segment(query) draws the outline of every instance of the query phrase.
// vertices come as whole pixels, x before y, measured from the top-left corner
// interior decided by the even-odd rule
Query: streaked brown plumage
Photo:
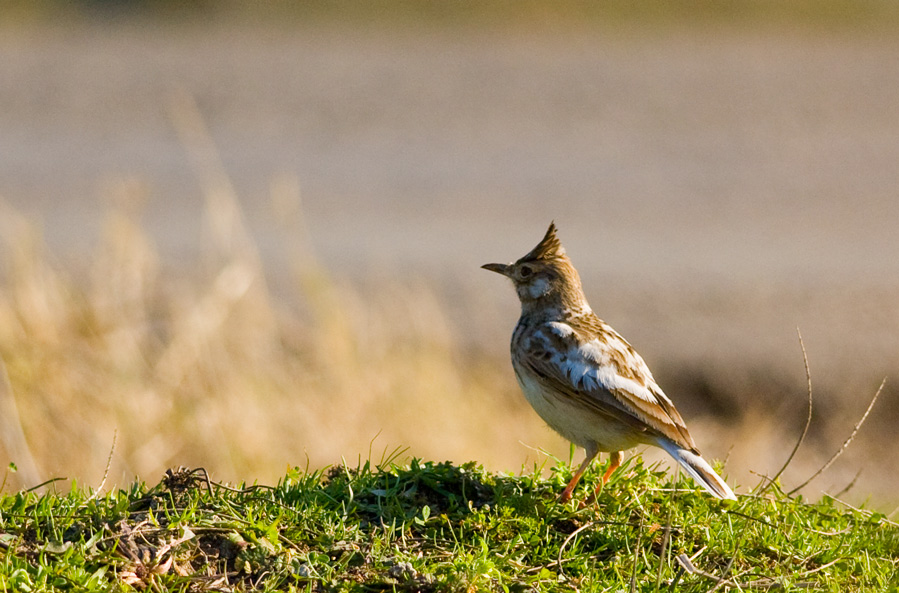
[[[604,484],[622,460],[622,451],[640,444],[648,444],[663,448],[688,471],[693,478],[716,497],[734,499],[734,493],[701,456],[679,413],[655,381],[646,363],[618,333],[593,313],[584,295],[579,276],[557,237],[555,225],[551,224],[544,238],[531,252],[512,264],[485,264],[484,268],[509,277],[515,285],[523,311],[513,334],[511,346],[513,368],[525,396],[537,412],[554,430],[586,451],[586,457],[561,496],[567,502],[584,472],[600,451],[611,452],[611,463],[603,478]]]

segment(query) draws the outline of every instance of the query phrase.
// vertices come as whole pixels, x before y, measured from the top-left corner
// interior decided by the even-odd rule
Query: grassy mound
[[[336,466],[325,472],[289,471],[276,487],[257,485],[233,488],[209,481],[203,470],[172,470],[154,487],[138,484],[100,496],[74,487],[67,493],[18,492],[0,498],[0,581],[3,591],[145,589],[161,591],[235,590],[566,591],[705,591],[715,588],[846,591],[851,590],[894,590],[899,584],[899,526],[879,514],[844,506],[829,497],[813,505],[784,494],[775,485],[759,496],[745,495],[732,504],[707,497],[685,480],[675,484],[669,475],[635,460],[618,471],[591,508],[555,502],[572,470],[562,464],[544,478],[539,470],[518,476],[490,474],[472,462],[461,466],[413,460],[406,466],[387,460],[379,465]],[[590,472],[578,494],[582,500],[600,473]]]

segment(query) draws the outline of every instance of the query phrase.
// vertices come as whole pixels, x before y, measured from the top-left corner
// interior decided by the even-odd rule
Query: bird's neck
[[[580,284],[579,277],[567,278],[552,290],[536,298],[522,300],[522,316],[544,319],[564,319],[569,317],[582,315],[591,311]]]

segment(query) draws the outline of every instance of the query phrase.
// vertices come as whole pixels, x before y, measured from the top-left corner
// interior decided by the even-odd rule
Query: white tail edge
[[[690,474],[692,478],[714,496],[723,499],[736,500],[736,496],[727,484],[700,455],[681,447],[667,439],[660,439],[659,445],[664,449]]]

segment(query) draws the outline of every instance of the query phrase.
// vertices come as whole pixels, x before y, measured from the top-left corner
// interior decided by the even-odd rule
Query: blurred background
[[[815,398],[811,433],[782,479],[787,490],[800,484],[841,448],[885,377],[890,377],[866,424],[834,466],[802,491],[895,508],[899,460],[891,451],[899,418],[899,8],[886,0],[675,2],[345,1],[279,2],[45,1],[4,3],[0,16],[0,450],[7,491],[62,477],[97,488],[110,458],[108,486],[142,479],[154,483],[168,466],[205,466],[216,480],[274,482],[292,465],[314,468],[401,453],[436,460],[477,461],[498,472],[569,459],[569,447],[537,418],[518,391],[508,359],[508,342],[518,315],[517,298],[506,281],[478,268],[482,263],[515,260],[533,247],[554,219],[596,311],[638,348],[681,411],[705,456],[725,461],[731,483],[744,492],[782,467],[807,415],[806,373],[796,328],[805,341]]]

